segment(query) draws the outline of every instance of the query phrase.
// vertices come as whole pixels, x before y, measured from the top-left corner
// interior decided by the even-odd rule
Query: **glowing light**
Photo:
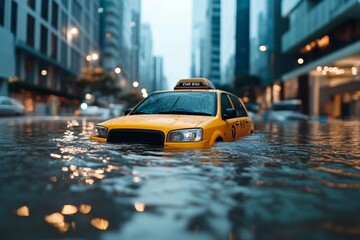
[[[87,93],[85,96],[85,97],[87,100],[91,100],[93,98],[92,94]]]
[[[18,208],[16,212],[17,216],[26,217],[30,216],[30,211],[28,207],[26,206],[22,206]]]
[[[104,9],[102,8],[98,8],[98,13],[103,13],[104,11]]]
[[[136,80],[134,83],[133,81],[133,87],[135,87],[135,88],[139,86],[139,84]]]
[[[106,219],[96,218],[95,218],[90,221],[90,222],[92,226],[100,230],[105,230],[109,227],[109,223]]]
[[[84,214],[86,214],[90,213],[90,212],[92,208],[90,205],[85,204],[81,204],[79,207],[79,211]]]
[[[149,96],[148,95],[147,93],[143,93],[142,95],[144,99],[145,98]]]
[[[143,94],[147,92],[147,91],[144,87],[142,90],[141,88],[141,93],[143,93]]]
[[[302,58],[298,58],[297,62],[299,63],[297,64],[301,64],[300,65],[304,63],[304,59]]]
[[[42,76],[46,76],[47,75],[47,71],[45,70],[41,70],[41,74]]]
[[[76,206],[72,205],[64,205],[64,206],[61,212],[64,215],[71,215],[75,214],[78,210]]]
[[[61,155],[52,153],[49,155],[54,158],[61,158]]]
[[[57,212],[46,216],[45,217],[45,221],[50,224],[55,225],[59,224],[64,223],[64,216],[60,213]]]
[[[76,34],[77,36],[79,32],[78,28],[74,27],[71,27],[70,32],[71,34],[76,36]]]
[[[322,71],[322,67],[320,66],[318,66],[317,69],[318,72],[321,72]]]
[[[86,103],[82,103],[80,107],[82,107],[80,108],[84,110],[88,108],[88,104]]]
[[[141,178],[139,177],[134,177],[133,180],[133,182],[137,182],[136,183],[141,181]]]
[[[62,167],[62,171],[67,172],[68,171],[68,167]]]
[[[110,33],[106,33],[105,36],[107,38],[111,38],[112,36],[112,34]]]
[[[91,56],[92,60],[98,60],[99,57],[97,53],[93,53]]]
[[[134,206],[136,211],[140,212],[144,212],[145,210],[145,204],[140,202],[135,202]]]
[[[87,55],[86,58],[87,61],[91,61],[92,60],[91,55]]]
[[[91,185],[95,182],[94,181],[93,179],[86,179],[85,182],[86,183],[90,185]]]
[[[352,67],[351,69],[352,73],[353,76],[354,74],[354,76],[358,74],[358,71],[356,67]]]
[[[122,68],[118,67],[116,68],[115,69],[115,73],[117,74],[121,73],[121,69]]]
[[[260,47],[259,45],[259,50],[262,52],[264,52],[268,50],[268,47],[265,45],[261,45]]]

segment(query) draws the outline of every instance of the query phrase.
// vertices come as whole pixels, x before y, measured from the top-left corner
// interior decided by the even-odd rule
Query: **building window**
[[[33,16],[29,15],[27,17],[27,44],[30,46],[34,47],[34,41],[35,43],[34,39],[35,33],[34,35],[35,29],[35,20]]]
[[[36,0],[28,0],[27,3],[28,1],[28,6],[34,10],[36,9]]]
[[[68,4],[69,0],[62,0],[62,3],[65,8],[68,8]]]
[[[43,19],[48,20],[48,12],[49,4],[49,0],[42,0],[41,3],[42,4],[41,9],[41,15]]]
[[[50,53],[51,58],[54,58],[52,59],[57,60],[57,42],[58,40],[55,34],[53,32],[51,35],[51,55]]]
[[[48,40],[48,31],[46,27],[45,26],[41,26],[41,36],[40,47],[40,51],[46,55],[47,54]]]
[[[65,66],[67,67],[68,66],[67,61],[68,63],[67,59],[68,53],[67,55],[68,50],[67,45],[63,40],[61,43],[61,63]]]
[[[61,12],[61,24],[62,36],[65,38],[67,38],[68,30],[68,20],[66,12],[62,11]]]
[[[16,36],[17,30],[17,7],[18,9],[17,3],[13,0],[12,3],[12,8],[11,12],[12,10],[11,19],[11,31],[14,35],[15,36]]]
[[[56,29],[58,29],[58,12],[59,8],[57,3],[55,2],[53,2],[52,11],[52,22],[51,20],[52,26]]]
[[[0,25],[3,26],[4,26],[5,9],[5,1],[0,1]]]
[[[34,78],[35,80],[34,74],[35,76],[34,67],[34,59],[30,57],[27,57],[25,61],[25,81],[29,83],[34,83]]]
[[[82,12],[82,8],[79,1],[77,0],[73,0],[72,3],[73,3],[72,8],[72,15],[77,19],[80,24],[82,23],[81,18]]]

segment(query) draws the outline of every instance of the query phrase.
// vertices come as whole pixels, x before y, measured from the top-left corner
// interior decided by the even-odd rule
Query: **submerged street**
[[[88,139],[96,119],[65,117],[20,117],[0,119],[1,140],[0,151],[0,239],[358,239],[360,235],[360,125],[359,121],[298,122],[294,121],[276,123],[255,122],[255,134],[235,142],[216,144],[213,148],[178,151],[140,145],[102,144]]]

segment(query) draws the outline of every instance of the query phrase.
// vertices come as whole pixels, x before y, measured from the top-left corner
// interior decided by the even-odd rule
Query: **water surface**
[[[0,149],[0,239],[232,239],[360,239],[360,123],[356,121],[319,123],[315,122],[305,123],[291,122],[278,124],[274,123],[256,123],[256,133],[237,142],[220,143],[209,149],[178,151],[165,151],[161,148],[138,145],[101,144],[87,139],[96,120],[82,118],[4,118],[0,119],[1,142]]]

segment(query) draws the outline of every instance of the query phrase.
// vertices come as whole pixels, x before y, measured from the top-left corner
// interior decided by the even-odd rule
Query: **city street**
[[[172,151],[150,146],[118,144],[105,144],[89,140],[92,128],[100,119],[65,117],[17,117],[13,118],[0,118],[1,143],[0,148],[0,239],[180,239],[337,239],[360,239],[360,121],[257,122],[254,134],[239,141],[218,143],[213,148],[181,151]]]

